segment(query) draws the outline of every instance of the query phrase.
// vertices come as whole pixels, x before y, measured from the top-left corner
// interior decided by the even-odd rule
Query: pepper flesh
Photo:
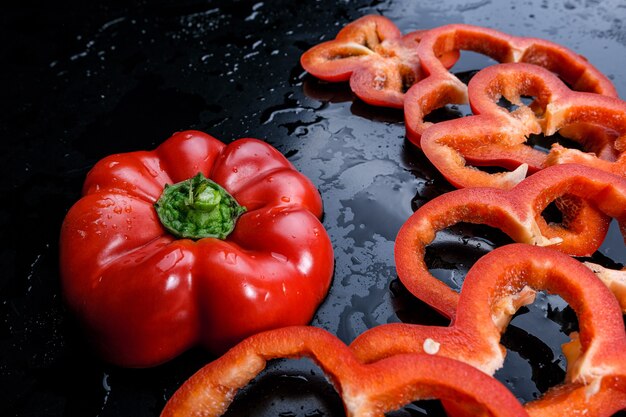
[[[486,411],[493,417],[517,416],[521,417],[528,415],[514,397],[502,384],[468,365],[448,358],[421,354],[398,355],[367,365],[360,363],[350,349],[337,338],[324,330],[313,327],[290,327],[257,334],[243,341],[221,357],[202,368],[185,382],[169,400],[162,412],[161,417],[194,416],[212,417],[222,415],[234,399],[237,390],[245,386],[264,369],[267,360],[279,358],[309,357],[316,362],[330,379],[341,396],[348,417],[383,417],[385,412],[391,411],[418,399],[438,398],[451,401],[460,398],[472,404],[474,411]]]
[[[160,364],[199,343],[214,353],[220,353],[251,334],[271,328],[308,323],[329,287],[334,265],[331,242],[319,219],[322,214],[322,202],[316,187],[294,168],[282,154],[264,142],[254,139],[238,139],[227,146],[203,132],[185,131],[174,135],[155,150],[113,155],[98,162],[88,174],[83,189],[84,196],[70,209],[63,224],[60,242],[60,261],[63,290],[68,306],[81,322],[94,346],[107,361],[123,366],[142,367]],[[167,184],[175,184],[195,176],[198,172],[225,188],[247,211],[240,217],[232,233],[223,240],[210,237],[196,240],[174,238],[161,224],[153,206]]]

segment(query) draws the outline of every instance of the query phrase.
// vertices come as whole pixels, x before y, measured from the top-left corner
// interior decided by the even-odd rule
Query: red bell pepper
[[[417,54],[417,46],[425,31],[415,31],[403,36],[398,28],[387,18],[377,15],[369,15],[358,19],[345,26],[337,35],[335,39],[317,45],[306,51],[301,58],[301,64],[306,71],[318,78],[331,82],[350,81],[351,90],[365,102],[373,105],[397,108],[403,108],[405,90],[424,77]],[[439,57],[444,67],[449,69],[459,58],[459,51],[448,51]]]
[[[523,244],[512,244],[498,248],[479,259],[467,274],[459,296],[457,314],[449,327],[430,326],[399,323],[377,326],[361,334],[350,346],[359,361],[369,363],[397,355],[412,353],[428,353],[452,358],[472,365],[492,375],[503,363],[506,350],[500,343],[501,334],[518,308],[534,301],[535,291],[544,290],[561,296],[577,313],[580,331],[570,334],[571,340],[562,347],[567,360],[567,371],[564,383],[551,389],[543,396],[524,405],[530,415],[550,417],[580,415],[607,417],[626,407],[626,335],[621,311],[616,299],[603,283],[583,264],[568,256],[552,249]],[[449,411],[463,409],[467,403],[443,403]]]
[[[257,334],[243,341],[218,359],[202,368],[186,381],[172,396],[162,412],[161,417],[181,417],[192,416],[215,417],[222,415],[235,398],[235,393],[246,385],[264,369],[268,360],[279,358],[309,357],[317,363],[331,380],[342,399],[347,417],[383,417],[383,413],[397,409],[415,400],[436,398],[450,401],[463,400],[472,406],[476,415],[482,412],[495,417],[523,417],[528,415],[512,394],[498,381],[464,363],[444,357],[425,354],[408,354],[394,356],[366,366],[359,362],[351,350],[336,337],[321,329],[313,327],[289,327]]]
[[[63,224],[60,241],[60,262],[63,292],[69,306],[84,326],[91,341],[106,360],[119,365],[139,367],[156,365],[174,357],[195,344],[201,344],[214,353],[220,353],[249,335],[266,329],[307,323],[328,291],[334,264],[331,242],[319,219],[322,214],[322,202],[316,187],[294,168],[286,158],[270,145],[255,139],[239,139],[227,146],[203,132],[185,131],[174,135],[155,150],[112,155],[98,162],[88,174],[83,189],[84,196],[70,209]]]

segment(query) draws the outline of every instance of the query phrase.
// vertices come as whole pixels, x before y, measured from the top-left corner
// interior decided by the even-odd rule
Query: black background
[[[318,186],[325,204],[324,222],[335,247],[336,267],[332,290],[313,321],[348,343],[367,328],[393,321],[439,324],[447,322],[409,296],[396,277],[393,259],[393,241],[400,226],[417,207],[451,188],[405,139],[402,112],[372,108],[354,98],[347,86],[322,83],[307,75],[299,64],[300,54],[318,42],[332,39],[341,27],[364,14],[382,14],[392,19],[403,32],[457,22],[488,26],[519,36],[537,36],[561,43],[584,55],[613,80],[622,97],[626,95],[626,8],[621,1],[574,0],[502,2],[493,0],[417,2],[413,1],[189,1],[119,2],[95,5],[84,2],[16,2],[0,14],[2,79],[0,123],[0,227],[0,416],[156,416],[177,386],[212,357],[195,348],[169,363],[153,369],[119,369],[95,358],[63,305],[58,276],[58,233],[65,213],[80,196],[82,181],[92,165],[107,154],[153,148],[178,130],[199,129],[228,142],[240,137],[260,137],[275,146]],[[534,398],[564,378],[564,361],[559,347],[576,323],[574,315],[557,296],[542,296],[534,305],[519,312],[502,339],[509,351],[504,368],[496,374],[523,402]],[[343,416],[341,402],[319,370],[308,361],[273,361],[267,371],[239,396],[227,415]],[[441,232],[429,252],[429,265],[442,279],[458,284],[475,258],[510,239],[495,230],[463,225]],[[626,251],[615,226],[595,260],[618,267],[626,260]],[[473,54],[465,54],[453,70],[468,76],[491,61]],[[437,402],[420,402],[392,415],[441,415]]]

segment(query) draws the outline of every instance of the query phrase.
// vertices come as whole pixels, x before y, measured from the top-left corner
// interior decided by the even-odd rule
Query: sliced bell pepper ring
[[[168,360],[198,343],[215,353],[220,353],[251,334],[271,328],[308,323],[329,287],[334,265],[331,242],[319,219],[322,213],[322,202],[316,187],[294,168],[282,154],[268,144],[255,139],[238,139],[227,146],[203,132],[187,131],[175,134],[155,150],[112,155],[98,162],[88,174],[84,186],[84,196],[69,210],[62,227],[60,242],[60,261],[63,293],[69,307],[84,326],[91,341],[105,359],[118,365],[137,367],[152,366]]]
[[[579,165],[568,164],[549,167],[527,178],[510,191],[493,188],[469,188],[452,191],[430,201],[418,209],[402,226],[396,238],[395,249],[396,268],[399,278],[410,292],[446,316],[452,318],[457,314],[458,294],[430,273],[424,259],[426,246],[434,240],[436,232],[459,222],[478,223],[501,229],[515,241],[542,246],[549,245],[560,251],[573,256],[589,256],[599,248],[607,232],[610,217],[616,218],[622,225],[626,220],[626,180],[606,172]],[[541,214],[549,204],[564,195],[581,198],[592,205],[564,206],[562,225],[548,224]],[[619,280],[611,286],[622,308],[626,311],[626,299]]]
[[[405,121],[408,139],[419,148],[422,134],[430,124],[423,119],[434,110],[449,104],[467,104],[467,87],[443,65],[438,57],[461,50],[468,50],[484,54],[499,62],[520,62],[532,64],[546,68],[559,76],[575,90],[595,93],[615,97],[619,96],[611,81],[584,58],[569,49],[550,41],[534,38],[516,37],[488,28],[463,24],[451,24],[429,30],[422,38],[418,47],[418,55],[424,72],[429,75],[414,85],[405,93]]]
[[[447,317],[454,318],[457,308],[458,294],[430,273],[425,261],[426,247],[436,238],[436,232],[461,222],[483,224],[502,230],[515,241],[536,244],[540,243],[541,234],[532,217],[524,216],[515,205],[515,200],[510,198],[506,191],[497,189],[475,188],[468,188],[449,192],[437,197],[419,208],[401,227],[396,238],[394,251],[397,274],[404,286],[414,295]]]
[[[377,15],[369,15],[358,19],[345,26],[337,35],[334,40],[321,43],[307,50],[301,57],[301,64],[306,71],[318,78],[331,82],[350,81],[351,90],[365,102],[373,105],[397,108],[403,108],[404,93],[409,87],[423,77],[417,53],[417,45],[425,31],[415,31],[403,36],[398,28],[387,18]],[[449,69],[459,58],[459,51],[450,51],[439,57],[444,67]]]
[[[444,327],[404,324],[391,324],[375,327],[361,334],[350,346],[359,360],[368,363],[405,353],[426,353],[453,358],[472,365],[491,375],[502,365],[506,350],[500,343],[500,336],[518,307],[533,302],[535,290],[544,290],[561,296],[578,314],[580,332],[571,334],[572,341],[562,347],[567,360],[567,371],[564,383],[551,389],[539,399],[525,405],[531,416],[593,415],[600,417],[607,417],[626,407],[626,333],[620,308],[614,296],[583,264],[553,249],[521,244],[511,244],[496,249],[478,260],[468,273],[459,297],[457,314],[450,327]],[[458,411],[459,403],[449,403],[450,409]]]
[[[624,178],[597,169],[575,164],[563,164],[549,167],[524,180],[508,193],[511,195],[515,194],[518,201],[518,207],[524,207],[534,218],[545,239],[553,244],[553,248],[572,256],[591,256],[601,245],[606,235],[611,217],[623,223],[625,212],[621,209],[626,201],[626,182]],[[542,214],[551,202],[557,202],[564,219],[559,224],[547,223]],[[567,200],[563,201],[563,196],[575,197]]]
[[[419,354],[398,355],[367,365],[360,363],[349,348],[337,338],[324,330],[313,327],[290,327],[257,334],[243,341],[218,359],[202,368],[182,385],[169,400],[162,413],[161,417],[194,416],[212,417],[222,415],[234,399],[236,392],[247,384],[265,368],[266,363],[269,359],[308,357],[314,360],[327,375],[342,398],[347,417],[382,417],[385,412],[394,410],[415,400],[436,398],[453,401],[461,398],[477,410],[484,410],[494,417],[505,416],[528,416],[523,408],[511,393],[496,380],[466,364],[448,358]]]
[[[517,63],[491,66],[477,73],[469,83],[470,102],[475,115],[439,123],[425,130],[421,139],[421,146],[426,156],[449,181],[457,187],[485,186],[510,188],[522,179],[528,170],[531,174],[552,164],[575,162],[605,170],[622,176],[626,175],[626,124],[626,103],[616,98],[590,93],[572,91],[556,76],[549,71],[535,65]],[[547,155],[528,146],[525,139],[531,134],[543,133],[550,136],[564,128],[569,128],[570,137],[574,131],[573,126],[580,130],[573,139],[583,143],[587,150],[611,159],[603,161],[593,154],[585,154],[577,150],[566,149],[558,145]],[[481,165],[497,165],[515,171],[491,174],[466,165],[466,161]],[[503,97],[519,107],[511,113],[499,106],[498,102]],[[529,107],[522,104],[522,96],[536,97]],[[611,132],[612,139],[603,132]]]

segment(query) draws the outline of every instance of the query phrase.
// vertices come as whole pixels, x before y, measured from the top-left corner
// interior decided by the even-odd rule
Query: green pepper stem
[[[234,230],[237,219],[245,212],[246,208],[242,206],[220,185],[205,177],[201,172],[192,178],[172,185],[166,185],[159,199],[155,204],[155,208],[162,225],[171,233],[178,237],[184,238],[199,239],[209,237],[224,239]]]

